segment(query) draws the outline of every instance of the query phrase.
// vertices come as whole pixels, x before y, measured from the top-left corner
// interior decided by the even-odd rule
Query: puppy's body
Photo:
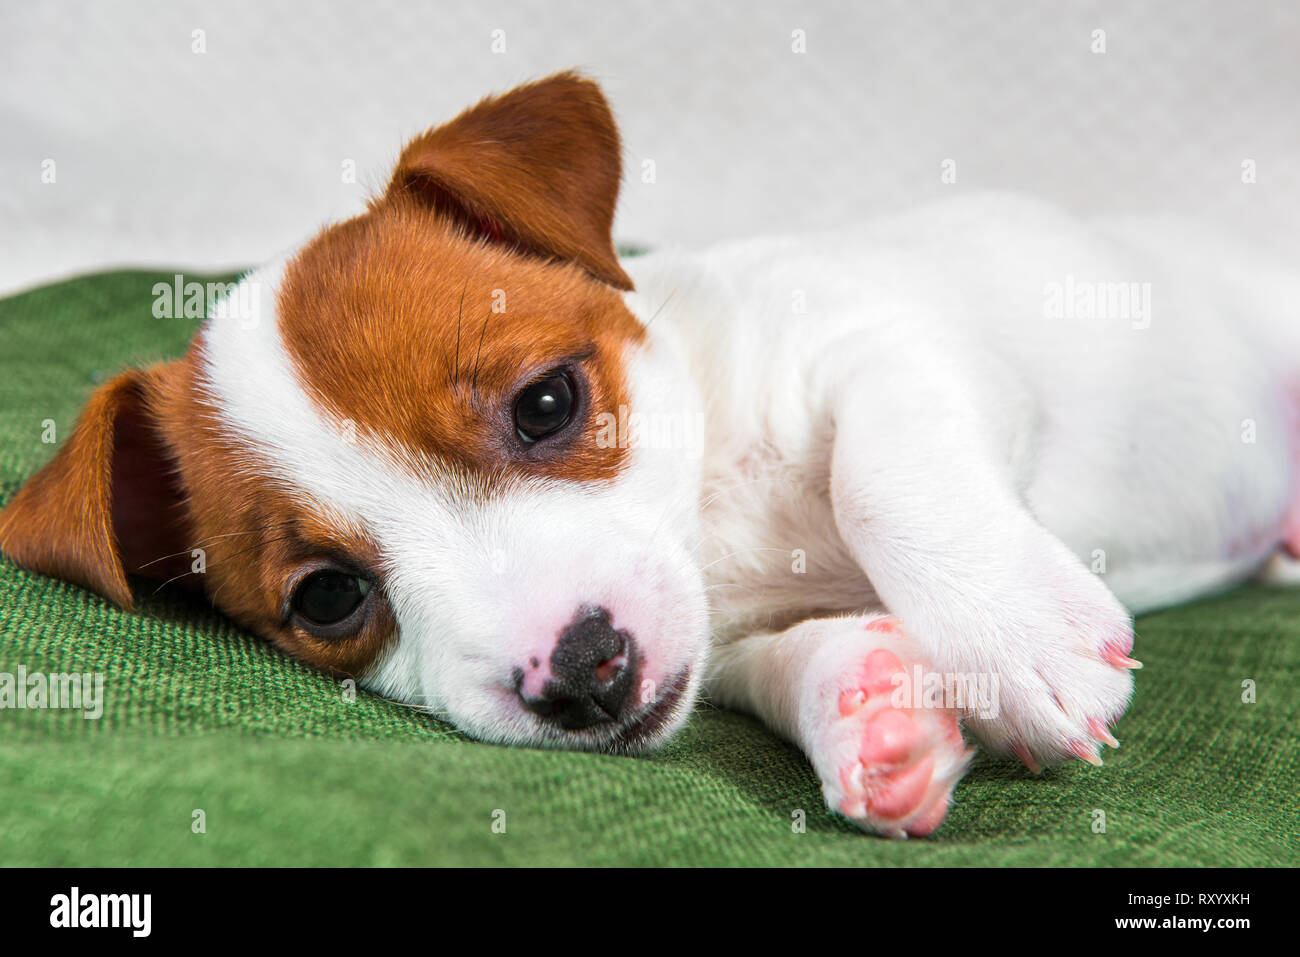
[[[634,308],[690,362],[705,408],[705,550],[716,633],[724,638],[799,620],[819,610],[847,611],[863,607],[871,588],[836,528],[829,495],[837,413],[846,392],[860,391],[879,416],[911,429],[917,454],[951,477],[951,512],[969,514],[966,522],[935,514],[934,534],[960,540],[968,521],[980,522],[979,499],[963,500],[962,443],[980,445],[1038,520],[1087,565],[1097,564],[1109,587],[1134,614],[1174,604],[1249,576],[1273,554],[1293,496],[1295,398],[1286,385],[1300,374],[1300,333],[1292,316],[1300,283],[1230,244],[1189,233],[1189,225],[1151,222],[1086,223],[1045,204],[1006,193],[956,198],[860,227],[814,237],[741,240],[691,255],[670,251],[624,261],[637,286]],[[1107,317],[1052,315],[1054,288],[1068,283],[1149,285],[1149,313]],[[809,552],[803,577],[789,574],[795,548]],[[851,438],[870,445],[870,431]]]
[[[95,394],[68,442],[0,514],[0,547],[24,565],[81,583],[129,607],[128,573],[183,577],[190,556],[203,552],[202,584],[219,608],[292,654],[501,743],[626,750],[656,745],[681,725],[706,681],[717,701],[752,712],[805,749],[831,807],[880,834],[927,834],[939,825],[968,756],[956,718],[989,747],[1038,764],[1097,754],[1132,693],[1130,613],[1188,599],[1249,576],[1281,547],[1297,550],[1297,282],[1179,226],[1082,224],[1050,208],[1004,195],[962,198],[820,238],[745,240],[694,253],[666,250],[619,261],[609,236],[620,171],[617,129],[595,84],[563,74],[486,101],[407,145],[388,189],[360,216],[324,230],[299,251],[248,276],[231,301],[259,303],[258,320],[218,307],[182,360],[118,376]],[[980,700],[904,693],[913,675],[987,690]]]
[[[824,741],[827,704],[812,688],[847,672],[876,647],[832,617],[886,609],[902,617],[915,643],[909,651],[945,675],[996,675],[1003,699],[997,716],[967,721],[984,742],[1035,764],[1073,754],[1095,761],[1091,744],[1129,697],[1127,624],[1117,599],[1135,613],[1188,600],[1253,575],[1288,537],[1295,502],[1298,339],[1291,316],[1300,284],[1246,253],[1181,225],[1139,221],[1087,224],[1041,203],[994,193],[958,199],[820,238],[740,241],[688,257],[666,253],[627,263],[653,334],[677,340],[701,387],[709,429],[701,509],[714,632],[724,647],[715,654],[712,690],[717,699],[761,715],[816,754],[836,749]],[[1070,285],[1133,283],[1132,310],[1110,317],[1052,301]],[[832,806],[864,812],[838,780],[855,755],[843,745],[820,769]],[[939,747],[938,766],[958,774],[960,757]]]

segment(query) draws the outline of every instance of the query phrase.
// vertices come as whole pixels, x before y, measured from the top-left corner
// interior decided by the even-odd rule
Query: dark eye
[[[515,425],[521,440],[530,443],[556,432],[572,419],[574,404],[574,393],[572,381],[566,373],[556,372],[535,381],[523,389],[516,398],[514,410]]]
[[[291,601],[292,608],[306,625],[327,626],[343,624],[362,604],[370,587],[370,582],[345,572],[334,570],[320,570],[307,575],[295,588]]]

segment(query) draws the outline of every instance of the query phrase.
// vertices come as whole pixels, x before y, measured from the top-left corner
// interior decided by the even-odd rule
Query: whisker
[[[296,534],[288,534],[274,538],[263,540],[233,553],[225,558],[228,561],[238,557],[261,546],[265,546],[291,540],[297,537]]]
[[[435,712],[432,706],[411,703],[394,699],[389,699],[385,698],[384,700],[389,702],[397,706],[432,716]]]
[[[735,556],[761,550],[765,550],[778,551],[784,553],[786,549],[776,546],[749,546],[751,547],[742,548],[722,556],[702,566],[701,571],[705,571],[715,565]]]
[[[645,323],[642,329],[647,330],[651,324],[663,311],[672,300],[678,291],[677,287],[674,287],[667,296],[664,301]]]
[[[461,329],[463,321],[463,307],[468,284],[468,278],[463,287],[458,308],[458,318],[456,344],[455,359],[455,363],[451,379],[454,388],[459,392],[460,357],[461,333]]]
[[[195,549],[201,549],[212,542],[222,539],[257,534],[294,524],[296,520],[286,520],[286,521],[243,531],[215,535],[196,542],[187,549],[157,558],[139,566],[139,568],[144,568],[166,559],[190,554]]]
[[[490,308],[481,329],[480,336],[476,353],[476,358],[473,373],[471,388],[475,398],[477,399],[477,381],[479,373],[479,364],[481,356],[481,350],[486,330],[487,325],[492,315]]]
[[[152,592],[150,597],[155,597],[169,584],[189,575],[198,574],[193,571],[188,571],[173,577],[163,582]]]
[[[701,502],[700,508],[702,510],[722,495],[728,492],[734,491],[767,481],[785,481],[794,484],[795,480],[775,474],[755,476],[754,478],[738,482],[722,487]]]
[[[706,592],[712,591],[719,588],[740,588],[747,591],[757,591],[757,587],[750,585],[746,585],[739,582],[721,582],[708,585],[704,588]]]
[[[291,534],[258,542],[227,557],[228,561],[256,548],[294,539],[296,535]],[[220,592],[225,583],[224,582],[211,594],[211,601],[215,609]]]

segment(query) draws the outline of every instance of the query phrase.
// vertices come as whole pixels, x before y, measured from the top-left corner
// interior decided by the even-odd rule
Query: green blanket
[[[60,710],[0,710],[0,862],[9,865],[403,865],[448,864],[836,865],[1297,865],[1297,669],[1300,664],[1300,592],[1255,587],[1139,621],[1136,654],[1144,661],[1134,705],[1115,730],[1123,743],[1100,770],[1076,762],[1035,777],[1017,765],[980,757],[958,791],[947,822],[933,839],[893,842],[865,836],[824,809],[816,780],[799,753],[748,718],[701,704],[685,730],[664,752],[641,758],[503,748],[474,742],[415,711],[361,692],[352,701],[339,684],[290,660],[190,598],[137,582],[140,612],[126,615],[78,587],[30,574],[0,559],[0,672],[99,672],[105,676],[103,715],[94,721]],[[152,287],[172,275],[117,271],[65,282],[0,301],[0,503],[55,447],[41,442],[45,420],[53,419],[61,440],[94,385],[124,366],[179,354],[197,320],[154,318]],[[1246,681],[1254,682],[1255,703],[1242,701]]]

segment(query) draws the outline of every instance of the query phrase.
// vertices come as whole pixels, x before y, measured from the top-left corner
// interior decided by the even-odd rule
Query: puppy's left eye
[[[351,619],[363,603],[370,588],[370,583],[359,577],[335,570],[320,570],[307,575],[294,589],[290,606],[308,630],[320,632],[322,637],[338,637],[331,633],[351,625]]]
[[[572,381],[566,372],[553,372],[525,387],[517,396],[514,407],[514,417],[517,433],[524,442],[531,443],[559,431],[572,419],[574,406],[574,390]]]

